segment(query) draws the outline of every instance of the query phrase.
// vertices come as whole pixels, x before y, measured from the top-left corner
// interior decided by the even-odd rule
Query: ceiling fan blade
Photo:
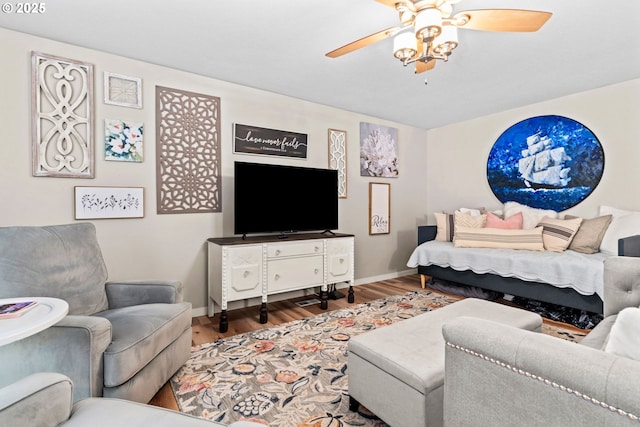
[[[434,68],[436,64],[436,60],[434,59],[427,62],[417,61],[415,63],[415,74],[419,74],[433,69]]]
[[[402,29],[402,27],[392,27],[387,29],[386,29],[362,38],[343,46],[325,54],[326,57],[335,58],[351,52],[387,38],[394,35]]]
[[[457,13],[454,17],[454,21],[468,19],[468,22],[457,25],[462,28],[488,31],[505,32],[534,32],[541,28],[552,15],[550,12],[512,9],[486,9],[482,10],[470,10]]]
[[[395,8],[395,5],[400,1],[396,0],[375,0],[378,1],[378,2],[393,8]]]

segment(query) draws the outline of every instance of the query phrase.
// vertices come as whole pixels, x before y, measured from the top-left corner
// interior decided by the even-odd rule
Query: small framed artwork
[[[104,103],[114,105],[142,109],[142,83],[140,78],[127,76],[109,72],[104,72]]]
[[[397,178],[399,173],[398,166],[398,129],[369,123],[360,122],[360,176],[374,177]]]
[[[381,183],[373,182],[369,184],[369,235],[384,234],[390,234],[390,184],[386,183]]]
[[[346,153],[347,135],[346,131],[333,129],[328,129],[329,147],[329,168],[338,171],[338,194],[339,198],[347,198],[347,166]]]
[[[105,119],[105,160],[139,162],[143,162],[143,137],[144,127],[142,123],[136,123],[120,120]]]
[[[77,186],[74,188],[75,194],[75,220],[94,219],[137,218],[144,218],[144,187],[91,187]]]

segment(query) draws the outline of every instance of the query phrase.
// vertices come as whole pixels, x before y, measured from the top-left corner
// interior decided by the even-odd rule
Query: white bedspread
[[[455,248],[451,242],[429,241],[420,245],[414,250],[407,263],[408,267],[415,268],[419,266],[435,265],[443,267],[450,267],[459,271],[470,270],[480,274],[491,273],[506,277],[514,277],[522,280],[548,283],[560,288],[571,287],[581,294],[588,295],[596,294],[603,300],[603,261],[608,255],[600,253],[592,254],[585,254],[569,250],[562,252],[480,248]]]

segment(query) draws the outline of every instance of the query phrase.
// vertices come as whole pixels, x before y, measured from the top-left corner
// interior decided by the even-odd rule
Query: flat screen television
[[[254,233],[284,233],[302,231],[325,231],[338,229],[338,178],[336,170],[243,162],[234,162],[234,233],[243,235]]]

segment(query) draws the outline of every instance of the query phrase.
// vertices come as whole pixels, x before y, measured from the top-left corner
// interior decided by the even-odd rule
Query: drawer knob
[[[275,252],[276,255],[280,255],[281,252],[278,248]]]
[[[344,258],[340,258],[339,261],[340,264],[343,264],[344,262]]]
[[[317,253],[320,249],[320,247],[316,246],[314,248]]]
[[[318,274],[319,270],[318,268],[315,268],[314,271],[315,274]]]
[[[246,269],[243,273],[243,277],[245,278],[249,276],[250,274],[251,273],[247,270]]]
[[[275,274],[274,277],[275,280],[277,280],[281,277],[280,276],[279,274]]]

